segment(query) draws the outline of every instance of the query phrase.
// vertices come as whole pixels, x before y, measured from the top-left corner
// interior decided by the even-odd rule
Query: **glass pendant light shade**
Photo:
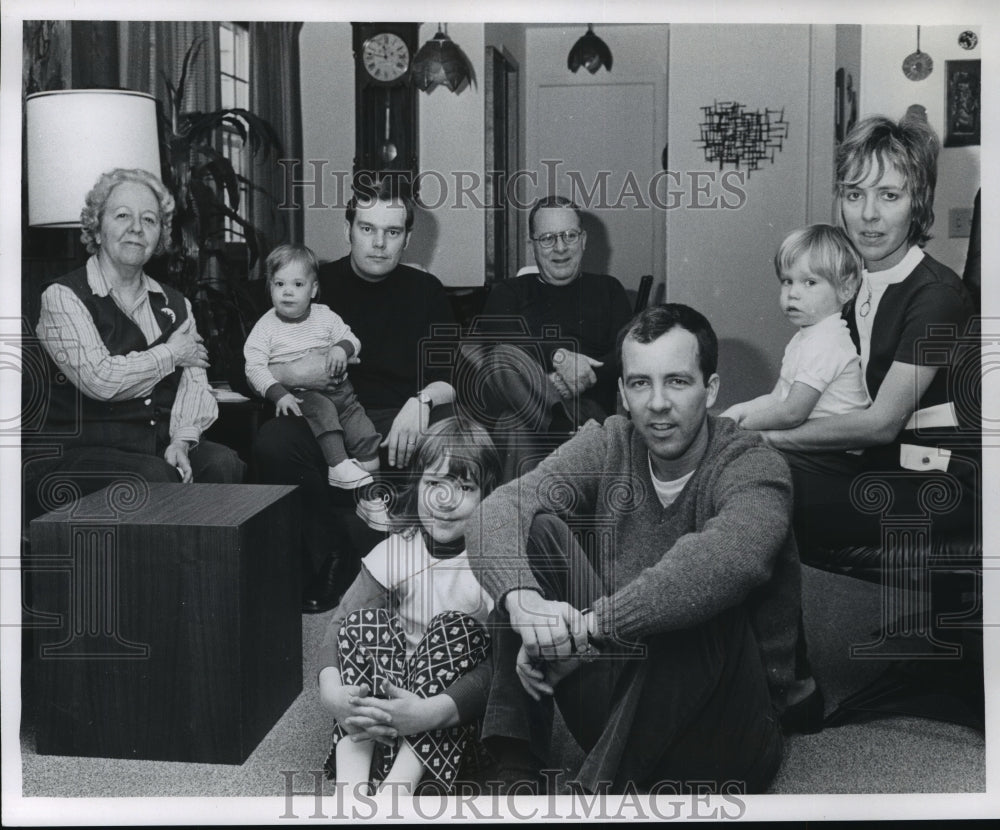
[[[411,77],[414,84],[422,91],[429,92],[441,84],[454,92],[472,78],[468,60],[460,48],[444,33],[439,24],[438,33],[421,47],[414,58],[411,67]]]
[[[603,65],[610,71],[612,67],[612,55],[609,48],[605,42],[594,34],[592,24],[588,24],[588,31],[578,39],[570,51],[567,61],[568,68],[575,73],[582,65],[592,74],[596,73]]]

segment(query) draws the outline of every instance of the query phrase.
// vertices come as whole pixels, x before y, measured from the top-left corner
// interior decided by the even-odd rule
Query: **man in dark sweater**
[[[347,257],[319,266],[319,299],[337,312],[361,341],[360,362],[349,367],[349,375],[362,406],[382,436],[382,469],[407,466],[421,431],[433,420],[446,414],[454,397],[448,368],[422,358],[434,333],[457,329],[450,302],[439,280],[430,273],[399,264],[413,228],[413,200],[394,191],[391,179],[386,178],[371,197],[353,197],[347,206],[345,231],[352,250]],[[302,535],[303,570],[306,578],[303,611],[317,613],[331,609],[356,572],[358,559],[350,544],[343,510],[336,510],[335,491],[327,482],[327,467],[317,443],[303,418],[281,417],[265,422],[255,441],[254,452],[261,482],[300,484],[304,508]],[[290,388],[322,388],[330,381],[323,353],[271,368],[278,380]]]
[[[524,472],[567,437],[569,432],[592,417],[600,421],[616,410],[615,340],[632,313],[623,285],[612,276],[583,272],[581,267],[586,241],[577,206],[563,197],[549,196],[538,201],[529,214],[529,230],[538,271],[496,283],[489,294],[481,317],[477,318],[465,353],[478,367],[469,394],[461,383],[457,390],[459,402],[476,419],[488,425],[505,459],[505,478]]]
[[[717,340],[706,318],[684,305],[651,306],[628,323],[620,347],[620,390],[631,418],[611,416],[601,425],[589,424],[528,474],[501,487],[485,500],[467,532],[469,561],[484,587],[496,600],[493,685],[482,732],[506,782],[538,781],[538,771],[549,764],[552,698],[587,757],[576,779],[586,791],[656,791],[661,782],[737,783],[748,792],[763,792],[779,767],[782,747],[779,716],[796,688],[796,641],[800,603],[799,560],[790,527],[791,478],[785,461],[756,436],[706,413],[718,394]]]

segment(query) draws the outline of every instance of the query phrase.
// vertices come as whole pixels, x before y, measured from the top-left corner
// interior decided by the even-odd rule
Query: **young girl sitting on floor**
[[[450,417],[430,427],[416,450],[408,480],[389,509],[396,531],[364,557],[361,572],[332,616],[319,657],[320,700],[335,716],[334,745],[327,763],[328,775],[356,794],[398,782],[411,792],[421,780],[433,780],[445,791],[452,789],[476,722],[483,713],[490,683],[489,638],[484,624],[493,604],[472,573],[466,557],[464,536],[467,519],[500,480],[501,462],[486,430]]]

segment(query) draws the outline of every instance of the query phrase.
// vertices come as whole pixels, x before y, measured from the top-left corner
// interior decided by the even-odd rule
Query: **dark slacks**
[[[734,782],[746,792],[762,792],[776,773],[781,759],[782,743],[757,645],[743,609],[736,607],[693,629],[659,633],[637,642],[606,645],[597,661],[583,664],[555,687],[555,702],[567,726],[587,756],[578,777],[581,786],[592,793],[610,785],[612,792],[621,792],[629,784],[646,791],[660,782]],[[492,620],[494,678],[483,726],[483,736],[488,750],[495,739],[526,741],[532,755],[545,765],[550,757],[553,700],[534,701],[523,691],[513,666],[521,641],[510,627],[506,612],[497,609]],[[565,523],[553,516],[537,516],[532,526],[528,548],[529,563],[547,598],[563,600],[582,610],[607,590],[600,573]]]
[[[596,401],[584,396],[563,400],[538,360],[519,346],[504,344],[485,346],[472,343],[463,352],[469,383],[457,385],[458,402],[471,416],[489,429],[503,461],[505,481],[512,480],[529,471],[568,438],[572,430],[592,418],[602,422],[607,415]]]
[[[893,469],[878,471],[867,469],[861,457],[852,454],[828,452],[812,453],[784,451],[792,473],[794,490],[794,528],[802,562],[822,566],[825,551],[860,545],[880,546],[887,521],[898,523],[899,517],[908,517],[915,528],[927,523],[933,538],[954,537],[972,539],[977,532],[979,477],[978,458],[957,454],[953,455],[947,472],[924,472]]]

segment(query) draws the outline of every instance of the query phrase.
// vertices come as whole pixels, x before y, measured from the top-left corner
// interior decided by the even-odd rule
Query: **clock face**
[[[384,82],[391,82],[399,79],[409,70],[410,52],[405,42],[395,34],[387,32],[383,32],[372,36],[366,40],[362,47],[362,64],[370,76],[377,81]]]

